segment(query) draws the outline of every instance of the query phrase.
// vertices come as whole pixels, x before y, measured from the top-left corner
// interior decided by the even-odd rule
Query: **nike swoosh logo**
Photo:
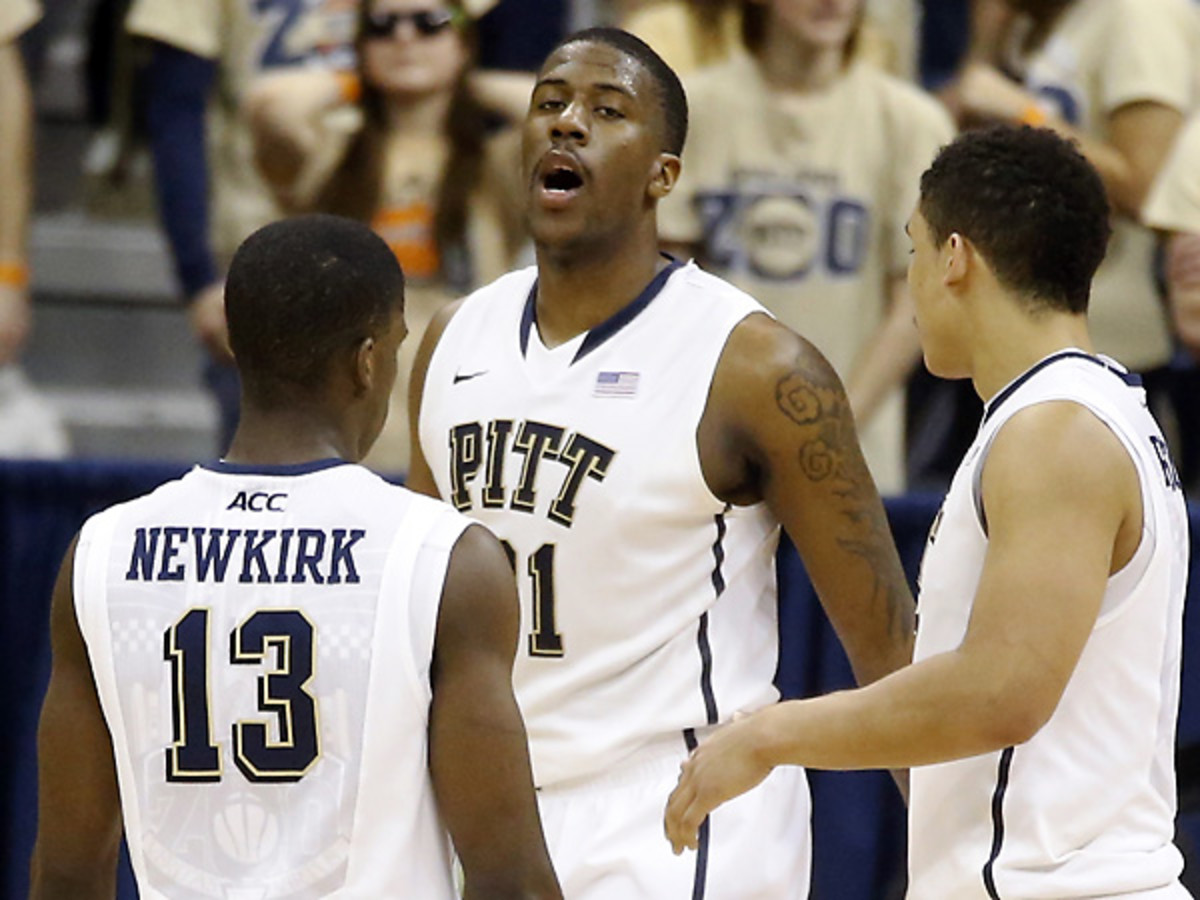
[[[453,384],[457,384],[461,382],[467,381],[481,376],[487,374],[488,370],[482,370],[476,372],[464,373],[456,372],[453,378]]]

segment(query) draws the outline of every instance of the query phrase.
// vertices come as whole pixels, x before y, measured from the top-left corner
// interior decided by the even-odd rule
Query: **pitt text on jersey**
[[[360,579],[354,556],[355,545],[367,535],[364,529],[279,528],[274,529],[168,526],[138,527],[134,534],[129,567],[125,576],[127,581],[175,581],[224,582],[229,578],[241,583],[358,584]]]
[[[449,433],[451,501],[460,512],[470,511],[473,505],[468,486],[482,474],[484,479],[479,501],[484,509],[508,508],[533,514],[537,503],[536,485],[546,463],[558,463],[563,468],[553,470],[558,492],[547,511],[548,519],[568,528],[572,525],[578,496],[586,478],[603,481],[617,452],[591,438],[555,425],[534,421],[516,422],[500,418],[487,423],[472,422],[454,426]],[[506,482],[506,462],[510,453],[522,457],[515,488],[510,492]]]

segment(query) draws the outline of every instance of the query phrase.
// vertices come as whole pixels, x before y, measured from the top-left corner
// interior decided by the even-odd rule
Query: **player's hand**
[[[229,343],[224,308],[224,282],[216,282],[195,295],[188,309],[189,320],[195,334],[216,361],[230,364],[233,358]]]
[[[720,728],[701,744],[681,766],[681,774],[677,785],[668,800],[664,817],[665,834],[677,856],[686,848],[696,849],[698,842],[698,830],[709,813],[722,804],[752,789],[765,779],[773,767],[761,759],[760,727],[763,710]]]
[[[32,314],[27,289],[0,283],[0,367],[16,360],[30,333],[32,321]]]

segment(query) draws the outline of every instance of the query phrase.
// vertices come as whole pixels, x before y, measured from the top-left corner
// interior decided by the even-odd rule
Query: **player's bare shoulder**
[[[748,315],[732,332],[718,365],[700,430],[701,457],[707,479],[718,496],[735,485],[739,491],[762,492],[761,478],[768,473],[781,453],[790,457],[808,479],[814,482],[834,478],[851,467],[857,476],[864,467],[844,387],[830,364],[814,345],[767,314]],[[725,497],[732,502],[749,498]]]

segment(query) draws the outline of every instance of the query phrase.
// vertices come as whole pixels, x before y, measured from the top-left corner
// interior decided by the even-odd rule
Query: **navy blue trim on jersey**
[[[996,786],[993,793],[992,802],[993,842],[990,855],[982,870],[982,875],[989,900],[1001,900],[994,881],[994,866],[1002,848],[1004,836],[1003,802],[1008,784],[1014,748],[1009,746],[1002,752],[999,762]]]
[[[1143,384],[1140,375],[1127,372],[1102,358],[1077,350],[1066,350],[1047,357],[1033,366],[1007,386],[986,405],[983,417],[983,422],[987,421],[998,408],[1018,389],[1039,371],[1060,360],[1074,358],[1086,360],[1102,367],[1123,380],[1130,387],[1139,387]]]
[[[716,724],[719,718],[715,695],[712,685],[712,652],[708,637],[708,611],[701,615],[699,622],[697,638],[699,651],[701,659],[701,672],[700,685],[705,707],[707,724],[711,725]]]
[[[698,832],[696,863],[693,885],[692,900],[704,900],[705,895],[710,839],[710,817],[706,816],[699,827]],[[688,751],[694,751],[698,745],[694,729],[684,729],[683,735]]]
[[[282,464],[276,465],[248,463],[234,463],[223,460],[201,464],[201,468],[224,474],[282,476],[293,476],[304,475],[340,466],[353,464],[346,460],[338,458],[328,458],[293,464]]]
[[[707,724],[714,725],[719,721],[719,712],[712,682],[712,651],[708,636],[709,615],[707,611],[699,618],[697,639],[701,662],[701,674],[700,685],[705,707]],[[722,569],[725,558],[725,552],[723,544],[727,529],[724,512],[713,517],[717,536],[712,548],[714,560],[714,567],[711,577],[715,597],[719,598],[724,592],[726,585]]]
[[[684,264],[672,258],[670,263],[657,274],[634,300],[588,332],[571,362],[577,362],[615,335],[646,309],[662,290],[670,276]],[[530,289],[521,317],[519,338],[522,355],[526,355],[531,332],[536,323],[536,300],[538,283],[536,279]]]

